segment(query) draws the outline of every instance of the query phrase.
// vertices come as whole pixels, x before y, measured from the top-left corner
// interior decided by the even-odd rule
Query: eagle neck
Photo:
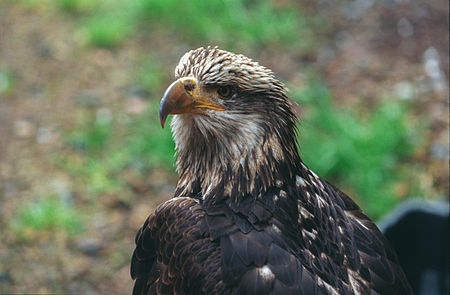
[[[197,117],[178,116],[172,122],[177,152],[177,171],[180,175],[175,196],[190,196],[216,203],[227,200],[237,203],[244,198],[257,198],[266,192],[270,187],[282,184],[295,183],[295,178],[301,168],[301,161],[296,146],[294,126],[290,129],[283,128],[275,129],[271,126],[263,127],[260,135],[252,137],[247,134],[240,134],[236,130],[228,140],[223,135],[224,131],[215,135],[213,130],[201,130],[202,124],[195,121]],[[181,121],[184,132],[189,129],[190,134],[180,134],[178,128]],[[190,128],[185,128],[188,123]]]

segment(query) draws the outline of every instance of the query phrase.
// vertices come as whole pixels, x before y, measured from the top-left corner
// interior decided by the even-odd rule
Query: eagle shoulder
[[[195,294],[213,294],[217,279],[220,259],[218,246],[204,233],[202,223],[205,212],[197,199],[185,197],[177,197],[160,204],[156,209],[147,219],[136,235],[136,247],[133,254],[131,265],[131,275],[135,282],[133,294],[187,294],[195,290]]]

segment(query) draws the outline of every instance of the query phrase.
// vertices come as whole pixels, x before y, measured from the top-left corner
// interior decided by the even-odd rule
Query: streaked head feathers
[[[283,83],[276,79],[272,71],[247,57],[240,54],[235,54],[209,46],[205,48],[201,47],[190,51],[184,54],[175,70],[175,74],[176,78],[192,76],[206,85],[227,85],[231,84],[239,86],[243,91],[266,92],[286,92],[286,88]]]

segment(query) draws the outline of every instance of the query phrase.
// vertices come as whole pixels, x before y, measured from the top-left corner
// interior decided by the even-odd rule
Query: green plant
[[[306,32],[307,28],[305,18],[298,12],[298,8],[286,4],[282,5],[269,0],[259,1],[250,1],[232,0],[222,1],[196,0],[186,3],[175,0],[140,0],[140,10],[147,19],[154,23],[161,23],[170,28],[179,32],[189,40],[199,40],[211,42],[224,42],[230,45],[235,44],[238,39],[243,43],[257,44],[282,42],[300,45],[304,45],[309,42]]]
[[[140,176],[144,178],[150,170],[157,168],[172,170],[174,159],[174,145],[169,128],[162,129],[158,120],[159,98],[148,102],[146,110],[140,114],[127,114],[121,111],[122,119],[116,119],[112,111],[108,109],[100,109],[95,112],[91,110],[86,110],[80,114],[79,121],[76,127],[66,135],[66,143],[71,147],[73,152],[59,155],[56,160],[61,167],[77,178],[88,193],[95,195],[122,192],[127,188],[129,179],[124,175],[131,174],[135,178]],[[138,85],[152,96],[159,94],[165,78],[155,57],[141,62],[136,71],[134,79]]]
[[[158,115],[159,105],[159,101],[158,101],[151,104],[148,113],[139,119],[132,123],[131,129],[136,132],[128,138],[127,144],[129,153],[133,155],[134,161],[138,160],[143,162],[145,167],[173,167],[174,157],[174,145],[171,134],[170,128],[161,129]]]
[[[147,59],[142,62],[137,71],[138,75],[135,78],[136,81],[138,81],[139,85],[149,92],[151,94],[156,95],[160,95],[159,91],[162,91],[161,87],[164,83],[167,78],[167,70],[162,68],[158,63],[157,58],[153,57]]]
[[[82,24],[82,30],[89,44],[101,47],[113,47],[119,45],[132,31],[132,22],[129,14],[125,12],[124,13],[114,11],[112,12],[103,12],[90,17]]]
[[[158,119],[158,103],[155,101],[149,105],[148,110],[142,114],[130,117],[126,122],[112,121],[106,124],[100,122],[91,115],[82,117],[83,121],[67,136],[67,143],[74,148],[75,154],[60,155],[57,159],[58,164],[67,171],[81,180],[88,192],[95,195],[106,193],[118,192],[126,188],[126,181],[123,176],[126,171],[134,171],[144,176],[150,170],[155,168],[164,169],[173,166],[174,159],[173,154],[174,146],[169,128],[162,129]]]
[[[371,217],[377,219],[392,209],[399,199],[395,192],[395,185],[409,176],[403,174],[408,170],[402,168],[404,160],[411,156],[414,149],[411,139],[412,130],[407,121],[407,108],[404,103],[397,100],[382,100],[378,106],[369,113],[359,114],[356,109],[351,110],[339,109],[333,105],[330,93],[324,86],[316,82],[311,82],[310,86],[305,89],[296,92],[295,96],[302,106],[307,109],[307,116],[301,120],[299,144],[304,160],[313,170],[326,179],[337,181],[338,185],[345,190],[350,190],[349,194],[354,197]]]
[[[311,46],[312,41],[310,29],[314,24],[314,20],[303,16],[300,12],[298,6],[290,2],[282,2],[267,0],[258,1],[244,0],[221,0],[217,1],[201,0],[194,0],[187,3],[176,0],[141,0],[137,1],[101,0],[52,0],[55,5],[64,11],[81,14],[86,17],[80,18],[81,34],[89,44],[102,47],[113,47],[119,45],[124,39],[138,31],[147,32],[149,28],[159,27],[166,31],[172,31],[190,43],[216,43],[226,47],[247,47],[273,44],[294,46],[296,49]]]
[[[100,5],[101,1],[102,0],[52,0],[58,7],[66,11],[73,13],[77,13],[86,12],[94,10]]]
[[[0,65],[0,94],[6,94],[10,92],[14,87],[15,84],[14,77],[11,70],[7,67],[1,67]]]
[[[101,151],[105,146],[110,138],[112,130],[110,124],[106,124],[98,121],[93,118],[89,118],[87,122],[82,122],[79,127],[70,134],[67,140],[70,145],[77,149],[87,150],[88,152],[93,153]]]
[[[83,228],[81,216],[71,204],[55,196],[49,196],[45,197],[39,198],[22,206],[18,211],[15,217],[12,221],[12,226],[16,233],[20,235],[25,235],[28,233],[62,231],[72,234],[81,232]]]

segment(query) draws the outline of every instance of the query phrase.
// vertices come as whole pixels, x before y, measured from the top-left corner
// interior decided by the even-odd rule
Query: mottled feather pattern
[[[375,292],[382,294],[411,294],[405,277],[398,264],[397,258],[387,241],[375,225],[359,208],[350,198],[330,184],[318,177],[303,165],[304,173],[297,183],[299,184],[300,197],[298,201],[299,219],[302,235],[306,242],[307,253],[310,257],[305,260],[310,261],[315,273],[327,284],[331,286],[336,286],[336,282],[329,279],[339,280],[339,294],[345,291],[351,293],[367,294]]]
[[[194,77],[204,87],[230,84],[235,90],[234,96],[222,102],[227,110],[222,112],[207,110],[201,115],[187,114],[174,116],[171,124],[177,152],[177,171],[180,176],[174,197],[159,206],[148,218],[136,235],[136,245],[131,264],[131,276],[136,280],[133,294],[380,294],[412,294],[411,290],[394,252],[376,226],[349,197],[311,171],[301,160],[296,145],[296,119],[284,85],[274,78],[272,71],[241,55],[237,55],[212,47],[195,49],[185,54],[176,69],[176,77]]]
[[[197,200],[189,198],[174,198],[165,203],[161,204],[147,220],[139,231],[136,237],[136,249],[133,255],[131,267],[131,275],[136,281],[133,294],[213,294],[219,291],[221,287],[216,283],[221,280],[220,265],[220,250],[217,243],[209,239],[202,229],[204,221],[205,212]]]
[[[400,271],[395,253],[385,247],[386,241],[376,227],[347,196],[324,181],[306,173],[302,184],[273,187],[259,199],[245,199],[238,205],[226,201],[219,206],[209,207],[198,199],[179,197],[160,206],[144,226],[154,240],[145,239],[145,231],[138,232],[137,245],[133,264],[149,264],[143,259],[148,252],[142,250],[148,247],[157,253],[153,263],[163,264],[156,271],[168,273],[155,281],[155,274],[147,273],[136,275],[141,280],[147,280],[146,284],[136,282],[137,289],[140,285],[148,286],[148,291],[134,294],[209,294],[410,294],[406,280]],[[317,191],[317,186],[310,186],[308,177],[324,185],[324,191]],[[312,197],[316,192],[326,196],[320,211],[317,197]],[[168,292],[152,293],[152,290],[165,290]],[[201,285],[195,288],[191,282],[197,282]],[[354,219],[363,220],[364,226]],[[211,280],[215,283],[208,285]]]
[[[238,85],[240,88],[254,92],[273,92],[284,93],[288,90],[283,84],[275,78],[273,72],[269,69],[260,65],[256,62],[243,55],[238,55],[213,47],[202,48],[202,47],[197,49],[187,52],[181,59],[175,70],[175,75],[177,78],[182,77],[194,77],[199,81],[207,85],[230,85],[228,84]]]

